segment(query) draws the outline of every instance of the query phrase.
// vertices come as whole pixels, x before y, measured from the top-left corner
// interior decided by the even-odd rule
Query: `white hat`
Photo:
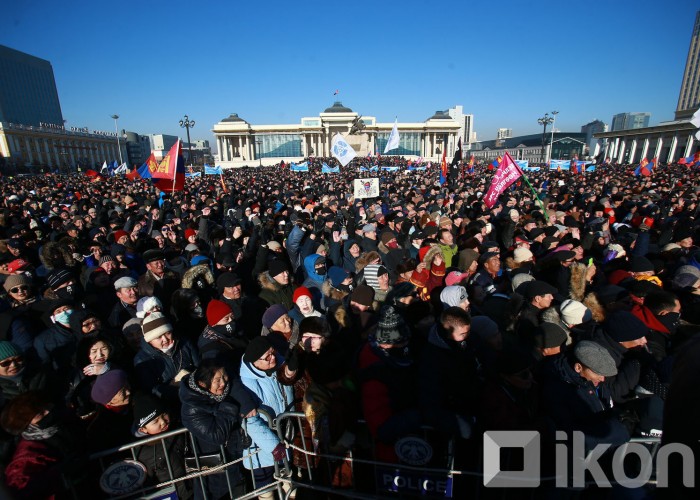
[[[524,262],[531,261],[534,257],[533,253],[528,249],[524,247],[518,247],[514,252],[513,256],[516,263],[520,263]]]
[[[142,329],[146,342],[150,342],[157,339],[167,332],[172,332],[173,329],[168,320],[161,312],[155,312],[144,318],[142,325]]]
[[[578,325],[586,322],[592,319],[592,313],[585,305],[578,301],[570,299],[567,299],[561,304],[560,309],[562,320],[568,325]]]

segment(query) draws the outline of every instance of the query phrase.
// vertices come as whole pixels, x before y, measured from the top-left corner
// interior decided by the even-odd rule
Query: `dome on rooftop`
[[[429,118],[428,119],[428,120],[439,119],[452,119],[449,115],[447,111],[443,111],[437,110],[434,115]]]
[[[325,109],[324,113],[351,113],[354,111],[353,110],[347,107],[343,106],[342,102],[338,101],[337,101],[330,107]]]
[[[247,123],[246,121],[239,117],[237,113],[231,113],[229,117],[222,119],[221,122],[240,122]]]

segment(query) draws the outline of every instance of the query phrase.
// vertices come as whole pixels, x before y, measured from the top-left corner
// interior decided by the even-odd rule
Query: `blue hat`
[[[330,280],[333,287],[339,287],[342,283],[350,275],[345,269],[338,266],[332,266],[328,271],[328,276]]]

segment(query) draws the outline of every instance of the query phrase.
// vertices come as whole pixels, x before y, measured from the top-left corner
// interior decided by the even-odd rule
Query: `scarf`
[[[195,381],[193,376],[189,376],[188,387],[197,393],[208,397],[220,403],[228,396],[230,389],[230,384],[226,385],[222,394],[220,395],[215,395],[207,390],[203,389],[197,385]]]
[[[57,425],[44,428],[40,428],[34,424],[29,424],[26,430],[21,434],[22,438],[23,438],[29,441],[39,441],[48,439],[52,437],[57,433],[59,429]]]

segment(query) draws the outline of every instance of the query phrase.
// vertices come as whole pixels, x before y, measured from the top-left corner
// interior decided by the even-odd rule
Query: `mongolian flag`
[[[502,159],[502,157],[500,156],[495,160],[488,166],[488,170],[491,170],[498,169],[501,163]]]
[[[650,162],[646,159],[648,158],[643,158],[640,163],[638,167],[635,170],[635,176],[650,176],[651,172],[651,170],[647,167]],[[653,162],[652,164],[652,170],[653,168]]]
[[[152,177],[152,172],[158,168],[158,164],[153,152],[152,152],[144,164],[138,169],[138,173],[140,177],[145,179]]]
[[[139,171],[135,168],[127,173],[126,173],[125,177],[131,181],[134,181],[141,178],[141,177],[138,172]]]
[[[157,166],[155,170],[150,170],[155,184],[161,191],[168,192],[180,191],[184,190],[185,174],[184,160],[182,156],[181,145],[181,141],[178,139],[169,152]]]
[[[447,180],[448,173],[446,159],[446,150],[443,150],[443,154],[441,162],[440,171],[440,177],[439,179],[441,187]]]

